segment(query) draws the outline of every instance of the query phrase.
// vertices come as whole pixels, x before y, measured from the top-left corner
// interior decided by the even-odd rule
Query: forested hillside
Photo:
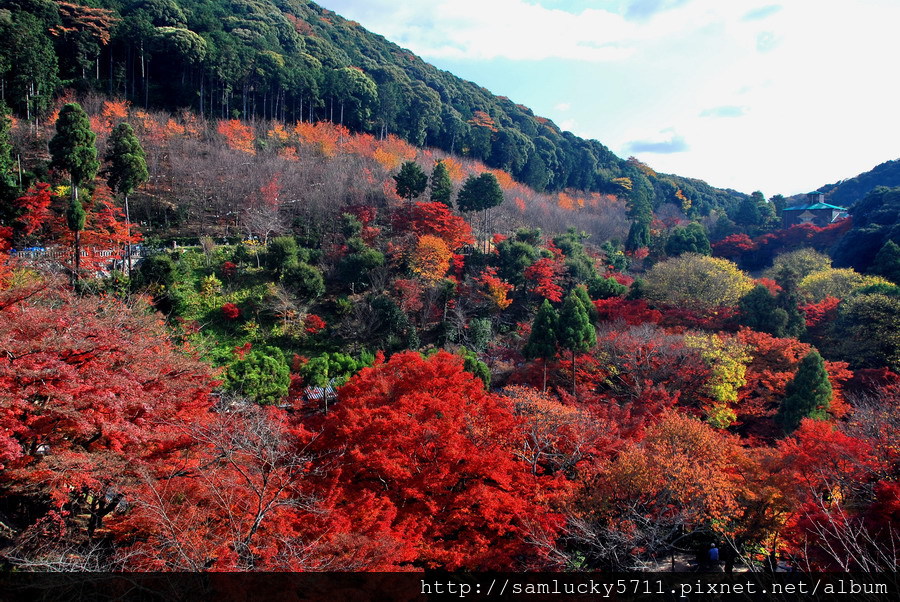
[[[614,155],[599,141],[581,139],[521,105],[429,65],[406,50],[313,3],[300,0],[136,0],[130,2],[103,0],[87,3],[104,11],[79,5],[47,0],[7,0],[0,16],[0,62],[6,100],[19,114],[38,117],[63,82],[125,98],[137,106],[173,109],[188,107],[208,118],[277,119],[286,122],[327,120],[382,137],[392,133],[416,145],[426,145],[472,158],[504,171],[536,190],[560,191],[567,188],[615,195],[624,190],[656,207],[672,202],[699,217],[717,208],[732,214],[743,195],[713,188],[702,181],[643,170]]]
[[[866,172],[850,178],[818,188],[821,192],[825,193],[829,202],[836,205],[848,207],[863,198],[876,187],[880,186],[895,187],[900,186],[900,159],[885,162]]]
[[[0,126],[0,570],[158,571],[627,570],[897,570],[900,478],[900,188],[875,187],[855,204],[853,219],[781,228],[783,198],[723,193],[612,156],[596,142],[580,141],[508,102],[445,74],[315,5],[299,2],[96,2],[94,7],[42,0],[6,2],[0,16],[4,97]],[[710,545],[721,548],[721,563],[710,563]]]

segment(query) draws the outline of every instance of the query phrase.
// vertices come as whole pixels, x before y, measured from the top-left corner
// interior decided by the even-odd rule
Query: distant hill
[[[900,159],[885,162],[870,170],[854,177],[821,187],[819,190],[825,194],[829,203],[841,206],[848,207],[861,200],[870,192],[878,186],[896,187],[900,185]]]
[[[0,7],[0,60],[6,100],[20,116],[32,116],[48,109],[52,95],[64,85],[126,98],[136,105],[174,110],[186,107],[208,117],[277,120],[328,120],[381,137],[392,133],[418,146],[429,146],[485,162],[487,166],[508,171],[515,179],[539,191],[581,190],[648,199],[655,209],[668,202],[686,208],[694,217],[721,208],[731,214],[746,195],[713,187],[700,180],[657,173],[636,162],[619,158],[598,140],[584,140],[520,104],[432,66],[405,49],[312,2],[304,0],[95,0],[90,7],[46,0],[9,0]]]

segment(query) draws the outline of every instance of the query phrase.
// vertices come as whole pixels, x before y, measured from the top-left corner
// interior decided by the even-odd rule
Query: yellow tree
[[[411,269],[415,274],[428,281],[436,281],[442,278],[449,268],[453,253],[442,239],[433,235],[427,234],[420,237],[417,243],[410,262]]]
[[[655,302],[676,307],[683,307],[695,311],[708,312],[727,307],[735,307],[743,296],[753,288],[753,281],[732,262],[724,259],[710,257],[694,253],[686,253],[680,256],[656,264],[647,273],[644,281],[647,298]]]

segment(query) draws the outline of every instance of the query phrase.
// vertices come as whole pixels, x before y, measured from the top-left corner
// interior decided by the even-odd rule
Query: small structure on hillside
[[[783,227],[787,228],[800,224],[812,224],[819,227],[823,227],[840,220],[848,217],[847,208],[829,204],[825,202],[825,197],[823,193],[816,191],[808,194],[805,203],[785,208],[782,212]]]

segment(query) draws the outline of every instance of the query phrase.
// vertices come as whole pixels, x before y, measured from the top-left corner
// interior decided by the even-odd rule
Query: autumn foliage
[[[366,370],[340,390],[341,403],[323,425],[323,434],[317,441],[341,452],[330,490],[334,512],[345,515],[372,547],[378,541],[379,555],[369,559],[371,566],[381,568],[410,566],[481,570],[511,566],[516,558],[533,560],[538,551],[526,543],[531,528],[554,529],[559,519],[544,505],[553,482],[535,478],[527,465],[514,459],[523,428],[507,399],[485,393],[482,382],[463,370],[461,358],[441,351],[427,360],[415,353],[401,353]]]

